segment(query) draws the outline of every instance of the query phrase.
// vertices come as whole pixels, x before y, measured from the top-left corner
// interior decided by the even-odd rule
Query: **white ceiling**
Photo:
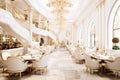
[[[26,13],[26,11],[30,9],[30,7],[31,7],[44,16],[49,19],[52,20],[56,17],[55,16],[52,12],[53,8],[52,7],[48,7],[47,4],[52,0],[15,0],[14,3],[14,5],[17,7],[15,8],[21,11],[21,12]],[[64,15],[65,19],[69,22],[73,22],[82,15],[86,14],[85,13],[85,10],[86,12],[88,8],[89,10],[89,8],[92,4],[96,5],[94,3],[100,0],[67,0],[74,5],[70,7],[65,8],[70,12],[65,14]]]
[[[70,19],[74,17],[74,13],[75,15],[78,8],[79,8],[79,4],[80,0],[70,0],[68,1],[73,4],[71,5],[73,6],[65,8],[70,12],[64,15],[67,19]],[[45,1],[41,0],[38,0],[39,4],[42,6],[43,6],[44,9],[48,12],[50,12],[50,15],[53,15],[52,10],[54,9],[52,7],[48,7],[47,4],[48,4],[50,0],[43,0]],[[55,16],[53,16],[48,17],[51,18]]]
[[[84,14],[83,11],[83,10],[88,8],[90,4],[91,6],[92,2],[97,1],[99,0],[69,0],[71,4],[72,2],[73,6],[71,7],[65,8],[70,11],[68,12],[70,13],[65,14],[64,16],[66,19],[72,21],[70,20],[74,21],[81,13]],[[47,6],[47,4],[48,4],[50,0],[27,0],[27,2],[39,12],[45,16],[46,17],[50,19],[56,18],[55,17],[55,15],[53,15],[52,10],[52,8]]]

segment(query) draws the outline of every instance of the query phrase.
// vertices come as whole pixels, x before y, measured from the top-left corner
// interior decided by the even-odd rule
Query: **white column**
[[[106,28],[106,24],[105,26],[106,21],[105,14],[105,2],[104,1],[101,5],[100,10],[101,15],[100,13],[101,17],[100,15],[101,19],[100,18],[101,22],[101,35],[100,33],[101,38],[101,42],[99,43],[103,43],[99,45],[101,45],[101,49],[105,49],[106,47],[106,30],[107,32]]]
[[[107,26],[106,22],[107,24],[106,17],[106,3],[104,3],[103,8],[103,20],[104,22],[103,23],[104,27],[103,25],[104,35],[104,40],[103,49],[107,49]]]
[[[96,42],[95,43],[97,48],[101,48],[100,45],[101,37],[100,33],[101,29],[100,26],[101,28],[101,23],[100,18],[101,20],[100,15],[100,8],[98,6],[97,10],[98,8],[98,20],[97,25],[99,26],[96,26],[96,35],[95,39],[96,37]],[[96,18],[96,20],[97,20],[97,19]]]
[[[74,35],[73,30],[74,32],[73,28],[74,30],[73,26],[73,24],[71,28],[72,28],[71,32],[72,30],[72,45],[74,45]]]
[[[5,0],[5,10],[8,10],[8,7],[7,9],[8,5],[8,0]]]
[[[38,27],[42,27],[40,25],[40,18],[41,20],[40,15],[39,13],[38,18]]]
[[[104,18],[103,9],[103,5],[101,5],[100,8],[100,47],[103,51],[104,47],[104,35],[105,37],[104,28],[105,28],[104,23]]]
[[[30,37],[30,43],[32,46],[32,26],[33,22],[32,24],[33,21],[32,16],[33,18],[33,14],[32,9],[30,9],[29,18],[29,25]]]
[[[40,23],[40,19],[41,21],[40,13],[38,16],[38,27],[41,28]],[[39,34],[39,43],[40,41],[41,36]]]

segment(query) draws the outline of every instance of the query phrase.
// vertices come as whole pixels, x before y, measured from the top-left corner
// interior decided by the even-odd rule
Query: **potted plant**
[[[112,42],[115,44],[112,48],[112,49],[117,50],[119,50],[120,49],[119,46],[115,45],[118,43],[119,43],[119,38],[115,37],[112,39]]]

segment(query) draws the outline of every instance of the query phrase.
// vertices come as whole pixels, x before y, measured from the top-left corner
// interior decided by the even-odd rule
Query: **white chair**
[[[3,58],[2,53],[0,53],[0,65],[3,69],[3,73],[5,68],[6,67],[5,62],[5,60]]]
[[[24,63],[21,59],[13,57],[9,57],[6,62],[7,69],[10,75],[10,73],[20,73],[20,79],[21,77],[21,73],[25,71],[27,68],[27,63]]]
[[[116,77],[118,76],[118,72],[120,72],[120,57],[118,57],[112,62],[107,62],[106,67],[113,72],[114,72]]]
[[[48,53],[47,55],[43,55],[39,61],[34,62],[32,67],[36,70],[38,71],[39,70],[41,75],[41,72],[42,74],[44,70],[47,71],[47,66],[49,57]]]
[[[84,49],[84,53],[89,54],[91,52],[96,51],[94,49],[88,48],[85,50]]]
[[[84,59],[84,55],[83,55],[81,51],[80,53],[80,51],[76,49],[73,54],[74,57],[76,62],[79,63],[83,63]]]
[[[3,52],[2,55],[3,60],[7,60],[7,58],[11,56],[11,54],[7,52]]]
[[[91,69],[93,71],[94,70],[98,70],[100,67],[99,61],[100,63],[100,61],[94,58],[93,58],[90,56],[86,54],[84,54],[85,62],[86,68],[87,66],[87,72],[89,68],[91,73]]]

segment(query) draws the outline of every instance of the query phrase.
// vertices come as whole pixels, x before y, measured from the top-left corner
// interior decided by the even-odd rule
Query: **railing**
[[[24,48],[22,47],[18,48],[16,48],[4,50],[0,50],[0,51],[2,54],[5,53],[10,54],[12,56],[22,55],[24,50]]]

